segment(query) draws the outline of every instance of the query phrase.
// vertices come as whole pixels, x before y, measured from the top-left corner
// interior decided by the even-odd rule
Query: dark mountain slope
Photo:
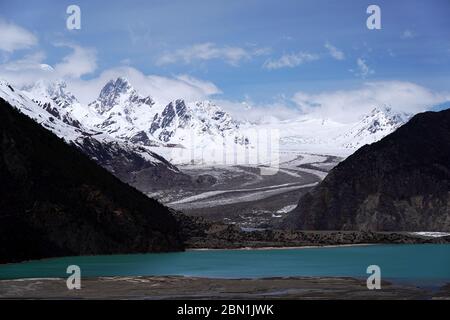
[[[450,231],[450,109],[439,112],[428,112],[416,115],[407,123],[377,143],[364,146],[333,169],[322,183],[301,198],[298,206],[286,219],[284,225],[289,228],[327,230],[420,231]]]
[[[157,154],[144,149],[142,146],[131,146],[124,143],[99,141],[87,135],[76,140],[75,146],[80,148],[83,153],[124,182],[135,187],[142,192],[150,192],[173,188],[177,188],[185,186],[195,186],[195,184],[189,176],[183,173],[175,166],[162,157]],[[141,155],[146,153],[151,156],[156,162],[149,161]],[[139,151],[143,152],[140,155]]]
[[[177,223],[167,208],[156,201],[148,198],[133,188],[123,183],[105,170],[90,160],[77,149],[68,145],[28,117],[20,113],[0,98],[0,263],[66,255],[82,255],[182,250],[183,246],[179,236]]]

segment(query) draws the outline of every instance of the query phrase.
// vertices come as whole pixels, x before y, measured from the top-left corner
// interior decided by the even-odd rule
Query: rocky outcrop
[[[302,197],[297,208],[288,216],[284,223],[286,228],[315,230],[425,231],[450,231],[450,109],[438,112],[428,112],[416,115],[407,123],[377,143],[364,146],[334,168],[328,175],[323,182]]]
[[[191,248],[228,249],[244,248],[285,247],[319,246],[340,245],[371,244],[424,244],[428,243],[441,244],[450,244],[450,236],[434,237],[425,236],[404,232],[381,232],[359,231],[305,231],[273,229],[265,229],[250,231],[244,231],[235,225],[220,223],[210,222],[200,217],[187,216],[179,213],[174,214],[180,226],[181,236],[185,242],[186,247]]]
[[[179,232],[178,224],[168,209],[155,200],[149,198],[118,179],[84,155],[76,148],[70,146],[1,99],[0,101],[0,263],[59,256],[124,253],[137,253],[182,250],[183,244]]]
[[[123,104],[124,108],[122,109],[127,116],[129,114],[134,105],[139,105],[141,104],[146,105],[150,108],[154,103],[153,99],[149,96],[145,97],[141,97],[125,78],[118,77],[115,81],[111,80],[105,85],[101,91],[97,100],[88,105],[93,108],[100,114],[104,114],[112,109],[117,105]]]
[[[120,179],[122,181],[133,186],[142,192],[150,192],[177,187],[190,186],[195,184],[191,177],[183,173],[175,166],[159,155],[150,151],[144,147],[123,142],[120,143],[116,141],[106,142],[107,141],[100,142],[90,137],[81,137],[75,141],[74,145],[80,148],[82,152]]]

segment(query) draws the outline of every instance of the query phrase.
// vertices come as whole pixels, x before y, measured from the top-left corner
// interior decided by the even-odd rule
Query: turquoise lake
[[[175,253],[96,256],[68,257],[33,261],[16,264],[0,265],[0,279],[51,277],[67,277],[66,270],[68,265],[78,265],[81,269],[82,277],[111,276],[131,276],[174,275],[225,278],[247,278],[289,276],[345,276],[367,278],[366,270],[369,265],[378,265],[381,269],[381,275],[383,279],[434,286],[450,282],[450,245],[427,245],[382,245],[342,247],[287,249],[241,250],[216,250],[190,251]]]

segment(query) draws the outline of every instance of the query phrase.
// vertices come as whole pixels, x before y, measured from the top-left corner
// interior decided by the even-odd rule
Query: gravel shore
[[[450,299],[450,284],[437,290],[433,290],[404,285],[399,285],[383,281],[381,290],[368,290],[364,279],[336,277],[299,277],[251,279],[218,279],[172,276],[165,277],[111,277],[82,279],[81,290],[67,290],[65,279],[34,279],[4,280],[0,281],[0,299],[140,299],[148,299],[152,300],[165,299],[197,299],[201,300],[212,299],[395,299]]]

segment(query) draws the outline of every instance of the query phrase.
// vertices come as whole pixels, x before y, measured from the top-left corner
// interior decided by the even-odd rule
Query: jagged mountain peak
[[[403,112],[399,112],[389,105],[380,105],[382,106],[378,106],[374,107],[368,115],[365,116],[383,116],[387,117],[394,116],[400,116],[405,115],[407,114]]]
[[[33,99],[31,94],[20,90],[5,81],[0,81],[0,97],[29,117],[34,119],[44,127],[52,131],[57,135],[67,141],[71,141],[77,138],[81,133],[81,124],[72,118],[71,118],[69,114],[55,105],[55,103],[50,100],[48,102],[42,103]],[[48,97],[42,97],[43,101]]]
[[[230,116],[225,111],[216,104],[213,102],[209,100],[206,100],[202,101],[196,101],[195,104],[196,108],[197,108],[201,111],[211,116],[221,115],[225,115]]]
[[[388,105],[381,105],[383,106],[374,107],[371,112],[366,115],[349,130],[338,138],[344,140],[343,147],[352,149],[359,147],[365,144],[370,144],[379,140],[385,136],[393,132],[408,121],[412,115],[402,112],[398,112]]]
[[[155,114],[150,128],[149,133],[159,140],[166,143],[172,143],[184,145],[189,144],[190,137],[195,136],[198,144],[202,146],[207,145],[208,141],[214,141],[230,135],[239,136],[239,141],[243,141],[242,136],[238,131],[239,127],[238,123],[233,120],[231,116],[214,103],[208,100],[203,101],[187,102],[182,99],[178,99],[169,103],[162,111]]]
[[[14,89],[9,82],[5,80],[0,78],[0,88],[4,87],[5,88],[7,87],[8,88],[12,91],[14,91]]]
[[[197,101],[195,104],[201,114],[203,114],[214,121],[216,124],[222,128],[222,130],[238,129],[239,125],[238,121],[234,120],[232,116],[227,112],[213,102],[209,100],[203,101]]]
[[[162,114],[163,117],[172,117],[176,114],[180,119],[188,120],[191,116],[187,113],[190,111],[186,105],[186,102],[182,99],[178,99],[174,101],[169,103],[163,111]]]
[[[373,107],[370,113],[371,114],[377,114],[382,113],[389,114],[393,112],[393,110],[391,106],[384,104],[386,105],[377,106]]]
[[[73,104],[78,102],[77,98],[68,90],[66,82],[62,80],[50,81],[41,79],[37,81],[32,85],[26,86],[22,89],[31,95],[34,100],[38,100],[42,102],[49,102],[44,100],[50,99],[56,102],[61,107],[65,108]]]
[[[130,183],[139,180],[136,176],[142,176],[139,185],[147,191],[162,183],[171,183],[163,181],[161,177],[170,177],[176,179],[187,180],[185,176],[180,173],[176,167],[169,163],[161,156],[151,151],[147,146],[157,146],[158,144],[151,140],[141,132],[130,131],[131,139],[122,139],[98,130],[88,122],[79,123],[68,117],[72,114],[53,103],[46,103],[42,105],[31,99],[29,95],[5,81],[0,81],[0,104],[4,100],[21,112],[55,134],[69,144],[76,146],[91,158],[124,181]],[[89,117],[85,119],[94,120]]]
[[[69,91],[65,82],[61,80],[51,81],[41,79],[37,81],[32,85],[26,86],[23,89],[23,93],[31,100],[43,109],[45,110],[53,116],[70,125],[77,128],[81,128],[82,124],[72,116],[71,112],[75,105],[79,105],[77,98]]]
[[[108,81],[101,91],[100,93],[100,97],[103,97],[108,96],[114,93],[114,94],[130,92],[135,91],[135,90],[127,79],[123,77],[119,77],[115,80],[111,79],[112,80]]]
[[[137,104],[144,104],[151,107],[155,103],[153,99],[149,96],[145,97],[141,96],[137,91],[131,84],[127,78],[123,77],[118,77],[117,79],[108,81],[101,91],[96,101],[92,102],[89,106],[94,108],[99,114],[103,114],[112,110],[116,106],[122,106],[126,109],[123,110],[126,112],[127,107],[132,107]]]
[[[412,115],[401,112],[397,112],[392,109],[392,107],[384,105],[380,107],[375,107],[369,114],[364,117],[360,123],[364,124],[369,132],[374,133],[387,127],[395,129],[399,126],[404,124]]]

